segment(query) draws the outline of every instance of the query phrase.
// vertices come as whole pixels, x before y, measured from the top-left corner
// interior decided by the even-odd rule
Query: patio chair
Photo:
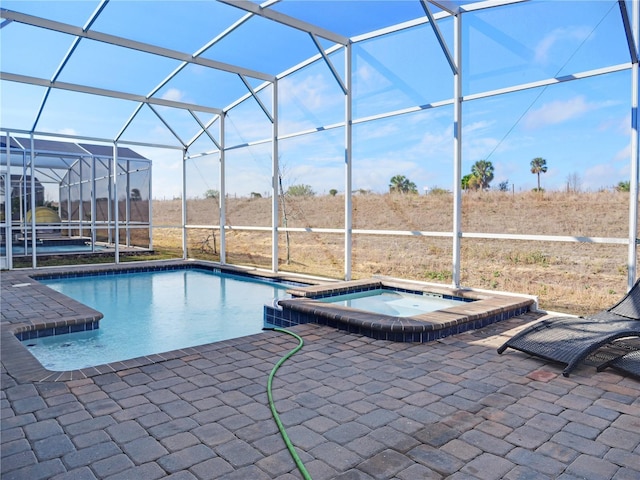
[[[598,366],[596,371],[601,371],[607,368],[612,368],[640,379],[640,350],[635,350],[616,357]]]
[[[587,317],[572,317],[564,316],[544,319],[532,325],[515,335],[498,348],[498,353],[502,354],[508,347],[517,350],[552,361],[566,364],[562,374],[567,377],[573,369],[590,354],[599,348],[617,339],[628,337],[640,337],[640,278],[632,288],[618,303],[606,310]]]

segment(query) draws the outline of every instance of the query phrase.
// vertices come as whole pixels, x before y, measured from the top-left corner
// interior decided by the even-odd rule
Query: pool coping
[[[328,285],[317,285],[287,290],[295,298],[278,300],[277,305],[282,313],[275,311],[275,306],[270,311],[270,322],[283,327],[312,322],[383,340],[406,342],[426,342],[478,328],[519,315],[531,310],[537,310],[537,303],[535,297],[523,295],[510,295],[471,289],[405,281],[386,277],[340,282]],[[391,316],[319,301],[322,298],[377,289],[385,289],[420,294],[426,293],[440,295],[444,298],[466,300],[464,304],[408,317]]]
[[[247,338],[231,339],[77,370],[53,371],[47,369],[25,348],[16,335],[47,329],[72,329],[98,322],[102,317],[101,313],[42,284],[37,279],[98,274],[107,275],[132,271],[156,271],[192,268],[200,268],[287,282],[307,283],[308,287],[292,287],[287,290],[297,297],[279,302],[290,302],[299,312],[312,312],[319,324],[391,341],[428,341],[474,328],[478,328],[506,318],[504,312],[517,305],[523,313],[536,304],[534,297],[503,295],[462,288],[456,289],[438,284],[428,284],[385,278],[349,281],[345,282],[287,273],[275,273],[251,267],[243,267],[198,260],[158,260],[127,263],[84,265],[3,271],[1,277],[2,303],[0,339],[2,351],[1,366],[18,382],[66,381],[86,378],[106,373],[111,373],[173,359],[187,357],[224,344],[230,346]],[[412,291],[423,289],[430,292],[455,292],[455,296],[477,300],[460,306],[414,317],[389,317],[362,311],[354,314],[352,309],[314,301],[311,297],[331,293],[335,294],[359,288],[367,288],[378,283]],[[494,316],[486,316],[488,310]],[[277,326],[291,327],[295,324]]]
[[[115,264],[99,264],[2,271],[0,278],[2,301],[0,328],[1,363],[3,369],[19,383],[31,382],[64,381],[82,379],[106,373],[110,373],[192,355],[209,350],[213,344],[218,348],[222,344],[229,345],[246,340],[246,336],[228,340],[175,350],[87,368],[67,371],[54,371],[46,369],[22,344],[16,335],[53,329],[73,331],[83,325],[93,325],[104,317],[101,313],[40,283],[37,279],[97,275],[109,275],[132,271],[156,271],[199,268],[255,277],[261,277],[284,282],[312,283],[318,281],[293,274],[277,274],[250,267],[241,267],[197,260],[152,261]]]

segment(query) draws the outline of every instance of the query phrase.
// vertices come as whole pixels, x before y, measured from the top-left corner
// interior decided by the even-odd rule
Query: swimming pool
[[[83,252],[102,251],[106,249],[106,247],[99,245],[94,245],[93,250],[91,243],[87,244],[54,244],[50,245],[44,244],[36,244],[36,252],[39,254],[48,254]],[[16,256],[25,255],[30,255],[33,251],[30,243],[25,251],[24,244],[17,244],[12,246],[12,255]],[[0,246],[0,255],[6,255],[6,246]]]
[[[49,370],[63,371],[79,369],[259,333],[263,327],[262,308],[275,298],[285,298],[288,284],[251,277],[197,269],[176,270],[83,276],[38,281],[105,314],[97,330],[22,340],[30,352]]]
[[[377,289],[359,292],[320,298],[319,301],[363,310],[374,313],[399,317],[409,317],[442,309],[463,305],[465,301],[444,298],[431,295],[410,293],[386,289]]]

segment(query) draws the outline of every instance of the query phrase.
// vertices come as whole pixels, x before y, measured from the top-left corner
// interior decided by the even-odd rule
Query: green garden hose
[[[276,372],[283,363],[301,349],[303,345],[303,339],[298,335],[285,329],[275,328],[264,328],[264,330],[272,330],[290,335],[294,337],[298,340],[299,344],[285,356],[279,360],[273,368],[269,376],[267,386],[267,391],[270,409],[283,439],[298,469],[305,480],[312,480],[312,478],[306,469],[302,461],[295,450],[293,445],[288,436],[275,407],[272,394],[272,382]]]

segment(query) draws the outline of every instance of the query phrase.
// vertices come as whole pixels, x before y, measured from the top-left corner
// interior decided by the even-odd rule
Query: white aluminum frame
[[[345,237],[344,278],[351,279],[352,235],[416,235],[434,237],[451,237],[453,242],[452,279],[454,286],[460,286],[460,252],[462,238],[628,244],[628,287],[634,283],[636,275],[639,180],[638,129],[638,94],[639,76],[638,63],[640,6],[633,1],[631,19],[627,12],[628,0],[618,0],[630,54],[630,62],[544,80],[462,96],[462,55],[461,36],[464,13],[518,3],[525,0],[490,0],[461,6],[446,0],[419,0],[425,13],[425,17],[355,37],[349,38],[269,9],[276,1],[270,0],[260,5],[248,0],[218,0],[248,13],[192,55],[91,30],[91,26],[105,7],[107,0],[103,0],[83,28],[29,15],[0,9],[0,17],[4,18],[3,26],[10,22],[18,22],[74,36],[74,42],[50,80],[4,72],[0,72],[0,79],[46,87],[47,91],[30,134],[56,136],[47,132],[36,132],[39,117],[51,88],[56,88],[139,102],[115,139],[98,141],[113,142],[115,163],[118,143],[182,150],[183,256],[187,255],[187,228],[215,228],[217,227],[188,225],[186,215],[186,175],[185,162],[202,154],[189,155],[188,149],[202,134],[206,134],[217,148],[220,159],[220,174],[219,225],[221,240],[220,261],[226,263],[225,230],[230,229],[239,230],[270,231],[272,236],[272,271],[278,271],[278,236],[280,232],[341,233]],[[576,237],[475,233],[462,231],[461,220],[462,103],[468,101],[602,75],[629,70],[632,76],[631,109],[632,113],[630,175],[629,238]],[[453,223],[451,232],[427,232],[352,230],[352,125],[452,104],[454,118],[452,190],[454,195],[453,208]],[[365,40],[425,24],[429,23],[451,68],[454,94],[452,99],[356,119],[352,118],[352,68],[351,59],[352,45]],[[343,229],[309,228],[279,228],[278,141],[334,128],[344,128],[345,159],[344,181],[345,187],[345,224]],[[180,65],[145,96],[56,81],[78,43],[85,38],[181,61]],[[201,54],[256,15],[309,34],[320,53],[276,76],[203,58]],[[278,81],[320,59],[324,61],[345,95],[344,122],[280,136],[278,130]],[[225,206],[225,154],[228,150],[266,143],[272,144],[272,227],[236,226],[226,225]],[[248,90],[247,94],[224,108],[215,108],[155,98],[157,92],[190,63],[239,75]],[[228,145],[225,139],[225,116],[228,111],[251,97],[257,103],[272,123],[272,137],[240,145]],[[173,134],[180,146],[149,144],[141,142],[120,142],[120,138],[144,105],[148,106]],[[154,105],[188,110],[201,128],[201,132],[188,141],[181,139],[167,121],[159,114]],[[437,25],[437,20],[452,17],[454,24],[453,54],[449,49]],[[342,47],[345,51],[345,78],[341,79],[328,56]],[[269,86],[273,89],[271,111],[259,100],[258,93]],[[220,140],[216,141],[207,129],[220,119]],[[217,115],[205,125],[199,120],[195,111]],[[323,49],[317,36],[335,43],[331,48]],[[256,88],[252,88],[246,76],[266,82]],[[431,11],[430,4],[444,10],[434,15]]]
[[[29,146],[24,145],[24,137],[14,137],[16,133],[24,135],[24,131],[0,130],[6,139],[5,153],[8,182],[5,186],[6,218],[11,218],[11,167],[17,167],[16,163],[11,161],[11,157],[17,154],[15,149],[10,148],[12,140],[18,145],[22,154],[22,175],[31,177],[28,187],[25,183],[22,197],[27,198],[28,191],[35,192],[35,177],[43,178],[41,169],[59,170],[72,167],[72,163],[65,162],[69,157],[80,163],[80,179],[85,178],[82,173],[85,160],[90,170],[89,181],[91,185],[91,191],[95,193],[95,161],[106,159],[88,151],[79,144],[75,144],[82,152],[70,153],[67,158],[61,158],[56,162],[43,164],[38,161],[38,156],[60,156],[60,151],[37,150],[34,146],[35,138],[39,136],[49,137],[54,135],[30,133],[28,138]],[[115,243],[119,229],[124,226],[126,234],[126,246],[130,246],[131,229],[146,228],[150,230],[149,247],[152,250],[152,201],[149,202],[149,225],[139,226],[130,224],[130,199],[127,185],[126,210],[126,218],[116,226],[118,212],[113,200],[118,197],[116,183],[119,169],[114,168],[114,162],[112,157],[108,167],[110,183],[114,186],[108,190],[109,199],[106,225],[108,232],[108,242],[115,245],[115,256],[119,256],[119,245]],[[91,197],[91,221],[88,227],[83,219],[83,187],[87,182],[82,180],[79,184],[79,218],[66,223],[68,229],[77,228],[82,236],[84,228],[89,228],[92,244],[95,250],[97,225],[95,200]],[[21,228],[28,229],[30,235],[24,235],[25,247],[30,243],[32,262],[32,268],[37,268],[36,241],[36,232],[44,227],[37,226],[34,215],[28,225],[24,221]],[[12,236],[13,226],[11,221],[2,224],[7,240],[7,257],[6,268],[12,269]],[[83,137],[83,140],[104,143],[111,143],[113,151],[117,153],[117,144],[105,139]],[[152,163],[147,160],[149,171],[148,187],[151,200],[152,177],[151,175]],[[30,209],[34,211],[36,199],[32,193]],[[127,158],[127,182],[129,182],[128,174],[132,172],[129,167],[131,159]],[[55,135],[78,141],[78,136]],[[67,198],[67,211],[71,211],[70,198]],[[51,180],[62,180],[48,175],[43,175]],[[21,210],[21,219],[25,217],[24,211]],[[26,151],[31,151],[27,161]],[[19,202],[22,210],[24,202]],[[114,262],[119,263],[119,257]]]

